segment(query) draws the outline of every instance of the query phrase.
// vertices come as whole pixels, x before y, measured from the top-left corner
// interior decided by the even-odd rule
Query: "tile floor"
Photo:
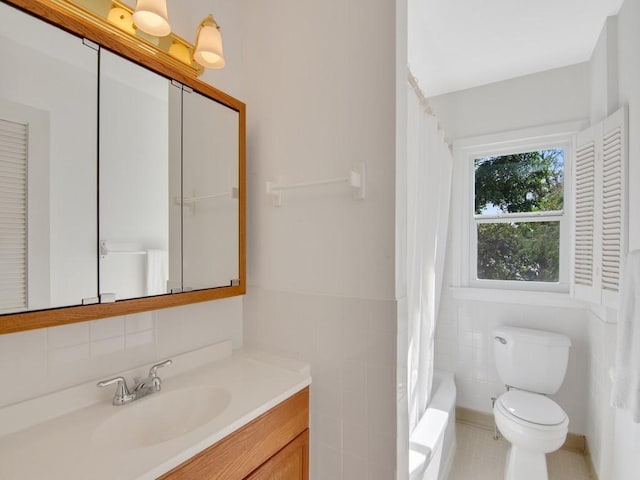
[[[493,432],[483,428],[456,423],[457,450],[449,480],[502,480],[504,475],[504,465],[508,447],[508,443],[504,439],[493,440]],[[593,480],[584,457],[579,453],[566,450],[559,450],[547,456],[548,467],[550,480]]]

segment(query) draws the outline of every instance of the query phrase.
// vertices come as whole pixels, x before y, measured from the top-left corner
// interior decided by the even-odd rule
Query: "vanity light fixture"
[[[224,67],[225,63],[222,47],[222,40],[219,26],[215,21],[213,15],[209,14],[199,25],[196,35],[196,45],[194,55],[194,60],[206,68],[219,69]]]
[[[174,40],[169,48],[168,53],[175,58],[188,65],[192,63],[191,54],[188,46],[178,40]]]
[[[222,45],[222,40],[219,26],[214,19],[213,15],[209,14],[199,25],[196,34],[196,43],[193,57],[196,62],[206,68],[217,69],[223,68],[225,64]],[[171,29],[168,20],[166,0],[137,0],[135,10],[133,14],[133,22],[137,28],[146,33],[157,37],[161,37],[171,34]],[[173,44],[171,54],[183,61],[184,54],[179,45]]]
[[[132,35],[135,35],[135,31],[132,19],[132,14],[126,10],[120,7],[114,6],[110,10],[108,14],[108,20],[124,31]]]
[[[168,21],[166,0],[137,0],[135,10],[133,14],[133,22],[140,30],[153,36],[162,37],[167,35],[172,31]]]

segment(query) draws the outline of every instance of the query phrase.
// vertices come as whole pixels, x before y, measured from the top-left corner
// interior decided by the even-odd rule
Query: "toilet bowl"
[[[506,326],[494,330],[496,367],[508,390],[497,398],[493,410],[496,425],[503,436],[510,444],[505,466],[505,480],[548,480],[548,475],[545,455],[558,449],[564,444],[568,431],[569,418],[562,408],[546,395],[556,393],[562,383],[566,371],[570,341],[566,336],[550,332]]]
[[[562,446],[567,436],[569,420],[565,412],[554,401],[543,395],[515,390],[510,390],[502,395],[496,400],[494,408],[494,417],[499,430],[507,441],[511,444],[505,468],[505,480],[547,480],[548,476],[545,455],[558,449]]]

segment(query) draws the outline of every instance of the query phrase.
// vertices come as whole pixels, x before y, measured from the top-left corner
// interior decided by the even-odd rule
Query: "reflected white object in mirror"
[[[168,200],[169,182],[169,80],[128,60],[102,49],[100,71],[100,235],[102,244],[100,259],[100,294],[114,293],[117,300],[168,293],[167,284],[169,273],[169,204]]]
[[[7,313],[76,305],[81,305],[84,298],[97,297],[97,204],[96,179],[97,169],[96,147],[97,119],[95,113],[97,101],[97,51],[84,44],[82,39],[41,21],[5,4],[0,2],[0,58],[2,62],[2,74],[0,78],[0,116],[4,121],[23,132],[22,158],[5,158],[0,161],[16,173],[22,167],[24,193],[10,209],[5,201],[0,209],[0,244],[14,246],[9,263],[2,261],[1,274],[4,285],[0,290],[0,313]],[[17,229],[24,233],[16,236]]]

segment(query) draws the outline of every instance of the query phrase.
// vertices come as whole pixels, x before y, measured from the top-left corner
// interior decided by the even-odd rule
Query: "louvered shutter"
[[[593,286],[594,258],[595,199],[595,162],[596,158],[595,147],[595,138],[587,139],[579,143],[576,150],[575,186],[575,218],[574,233],[575,237],[574,266],[574,278],[576,284],[589,287]]]
[[[604,120],[602,148],[602,205],[601,220],[602,230],[601,234],[602,244],[601,272],[603,296],[603,303],[614,306],[617,302],[617,295],[619,288],[622,261],[626,252],[625,218],[626,180],[626,110],[622,109]]]
[[[575,211],[573,238],[573,259],[571,288],[573,296],[578,299],[614,307],[617,306],[619,285],[623,259],[626,253],[626,159],[627,155],[626,108],[622,108],[604,121],[582,132],[577,135],[573,185],[574,189]]]
[[[0,119],[0,312],[14,311],[26,308],[28,303],[27,288],[27,154],[28,129],[25,124]]]

